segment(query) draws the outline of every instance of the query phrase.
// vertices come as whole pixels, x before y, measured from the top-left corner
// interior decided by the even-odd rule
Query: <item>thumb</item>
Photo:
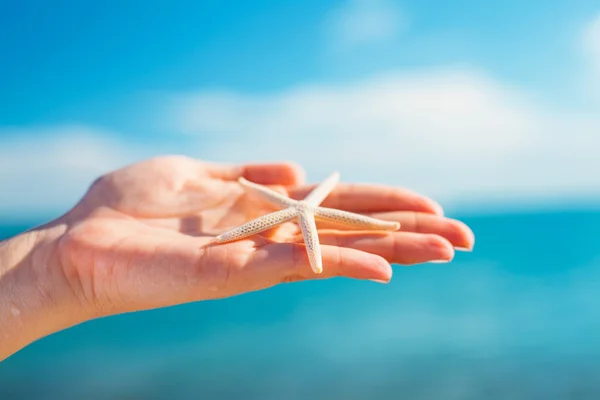
[[[210,164],[209,170],[212,177],[225,180],[236,180],[242,177],[250,181],[264,185],[274,185],[291,186],[303,184],[305,179],[305,171],[301,166],[292,162],[274,162],[272,163],[251,163],[234,165],[228,164]]]

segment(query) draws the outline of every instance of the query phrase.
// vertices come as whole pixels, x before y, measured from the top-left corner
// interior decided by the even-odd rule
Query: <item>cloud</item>
[[[156,125],[187,136],[171,136],[168,150],[215,161],[235,162],[289,159],[304,164],[311,180],[318,180],[333,170],[340,170],[343,180],[379,182],[404,186],[436,198],[449,210],[476,212],[568,202],[591,202],[600,198],[600,158],[597,154],[600,144],[600,112],[575,112],[549,107],[528,93],[507,84],[476,68],[447,66],[442,68],[392,71],[337,85],[307,83],[274,93],[258,95],[232,91],[205,91],[174,95],[157,118]],[[50,127],[0,128],[0,187],[9,188],[0,192],[0,214],[3,220],[12,214],[47,213],[65,209],[76,201],[98,175],[122,165],[167,150],[151,143],[144,149],[125,138],[98,128],[81,125],[63,125]],[[392,10],[383,11],[390,3],[349,2],[335,13],[332,26],[352,26],[348,21],[360,21],[359,16],[396,15]],[[600,15],[587,26],[582,39],[587,53],[597,64],[600,89],[600,20]]]
[[[583,42],[584,40],[584,46],[587,52],[593,56],[596,57],[596,61],[600,62],[600,13],[594,20],[590,22],[588,26],[585,27]]]
[[[583,47],[585,54],[591,59],[593,79],[599,94],[600,92],[600,13],[599,15],[585,27],[583,35]]]
[[[405,28],[406,22],[402,13],[390,0],[348,0],[340,7],[331,12],[326,22],[328,33],[333,39],[335,46],[342,49],[347,49],[379,42],[394,38],[398,34]]]
[[[289,159],[305,165],[312,181],[322,178],[333,170],[340,170],[345,181],[368,181],[405,186],[438,199],[448,211],[478,212],[555,202],[590,201],[600,196],[600,159],[597,155],[600,141],[597,131],[600,121],[598,115],[572,114],[544,108],[533,98],[474,69],[443,68],[430,70],[390,72],[345,85],[305,85],[266,95],[251,95],[234,92],[202,92],[175,96],[165,109],[171,132],[186,133],[186,137],[172,138],[173,146],[168,150],[213,161],[238,162]],[[0,214],[5,221],[10,215],[48,215],[63,211],[76,202],[95,178],[105,172],[166,150],[150,144],[145,149],[116,134],[87,126],[65,125],[52,127],[30,127],[0,130],[3,141],[0,153],[0,186],[5,188],[0,195]]]
[[[34,218],[64,212],[84,194],[88,186],[100,175],[134,160],[135,156],[120,143],[111,132],[81,125],[63,125],[47,127],[1,128],[0,135],[3,139],[0,149],[0,187],[4,188],[0,193],[0,216],[2,221],[27,216]]]
[[[402,185],[427,193],[449,204],[472,206],[476,203],[515,201],[559,201],[563,199],[583,199],[600,195],[600,160],[597,156],[600,140],[597,130],[600,120],[597,115],[571,114],[545,108],[530,95],[497,81],[478,70],[467,68],[445,68],[412,72],[392,72],[345,85],[305,85],[274,94],[260,96],[231,92],[204,92],[176,97],[169,106],[174,130],[213,139],[203,144],[203,155],[220,160],[291,159],[306,165],[311,174],[321,177],[335,169],[341,170],[343,179],[377,181]]]

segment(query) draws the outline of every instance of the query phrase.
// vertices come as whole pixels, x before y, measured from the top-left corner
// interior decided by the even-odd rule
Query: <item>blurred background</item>
[[[92,321],[41,340],[0,364],[0,399],[338,399],[395,398],[420,399],[599,399],[600,393],[600,5],[597,0],[474,1],[308,0],[97,1],[0,1],[0,240],[54,218],[75,204],[96,177],[115,168],[159,154],[176,153],[213,161],[235,162],[289,160],[301,163],[314,183],[336,169],[345,181],[365,181],[404,186],[436,198],[448,215],[468,223],[477,235],[474,253],[458,253],[453,263],[398,267],[389,286],[346,280],[296,283],[220,301],[198,303]]]

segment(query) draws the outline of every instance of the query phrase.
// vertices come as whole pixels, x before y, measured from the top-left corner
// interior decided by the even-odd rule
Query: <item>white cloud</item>
[[[396,71],[341,85],[307,84],[267,95],[251,95],[235,92],[201,92],[178,96],[166,107],[169,131],[188,133],[187,141],[174,140],[169,150],[210,160],[232,162],[291,159],[307,167],[310,180],[318,180],[333,170],[340,170],[343,180],[380,182],[405,186],[436,198],[448,209],[483,211],[555,202],[592,201],[600,198],[600,134],[600,113],[577,113],[551,109],[517,88],[511,87],[476,69],[448,67],[428,70]],[[5,220],[13,214],[46,214],[62,211],[75,202],[98,175],[122,165],[165,150],[164,146],[144,149],[99,129],[83,126],[66,125],[51,127],[0,128],[0,188],[0,219]],[[583,37],[587,54],[596,58],[600,85],[600,15],[587,28]],[[378,13],[384,3],[355,2],[338,11],[337,17],[367,14],[356,11],[369,9],[375,15],[395,15],[391,11]]]
[[[600,61],[600,14],[585,28],[584,37],[584,46],[587,52],[593,56],[597,57],[597,61]]]
[[[405,28],[406,23],[402,14],[394,4],[389,0],[348,0],[345,4],[331,12],[326,22],[328,33],[333,39],[336,46],[343,49],[384,41],[393,38]]]
[[[173,130],[187,133],[186,145],[173,145],[174,151],[214,161],[239,162],[258,160],[293,160],[306,166],[311,180],[318,180],[333,170],[340,170],[345,181],[372,181],[404,186],[436,198],[450,211],[481,211],[549,202],[597,199],[600,195],[600,158],[596,155],[600,145],[599,115],[576,115],[545,110],[525,94],[506,86],[475,70],[446,68],[426,71],[389,73],[341,86],[308,85],[269,95],[252,96],[241,93],[199,93],[175,98],[168,109]],[[0,130],[3,141],[0,151],[0,206],[1,219],[26,215],[46,215],[64,211],[78,200],[95,178],[105,172],[164,150],[154,146],[151,153],[100,129],[70,125],[64,126]]]
[[[512,200],[548,201],[586,198],[600,195],[600,159],[597,155],[600,143],[597,127],[600,123],[598,116],[561,113],[544,109],[526,94],[498,82],[475,70],[447,68],[439,70],[385,74],[344,86],[315,85],[299,87],[273,95],[253,96],[237,93],[202,93],[179,97],[172,104],[173,122],[179,131],[216,138],[203,145],[203,155],[219,160],[291,159],[305,164],[311,173],[321,176],[334,169],[340,169],[344,179],[378,181],[403,185],[432,195],[449,205]]]
[[[102,130],[79,125],[66,125],[49,127],[7,128],[0,129],[0,135],[3,139],[0,149],[0,185],[3,189],[0,193],[0,220],[5,221],[14,218],[46,216],[65,211],[81,197],[95,178],[134,159],[133,154],[126,152],[122,144],[112,138],[112,134]]]
[[[585,27],[583,37],[583,45],[584,51],[591,60],[592,68],[593,80],[597,90],[600,94],[600,14]]]

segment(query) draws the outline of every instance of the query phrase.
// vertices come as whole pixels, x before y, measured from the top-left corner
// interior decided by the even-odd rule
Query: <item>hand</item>
[[[471,249],[474,240],[472,232],[463,223],[442,217],[441,206],[431,200],[403,189],[382,186],[340,183],[322,205],[367,214],[378,218],[398,221],[402,224],[400,232],[342,231],[318,223],[323,256],[324,272],[316,275],[310,267],[300,232],[293,222],[241,241],[218,245],[209,243],[216,235],[273,210],[270,205],[259,201],[243,190],[237,179],[242,176],[251,181],[270,186],[296,199],[304,197],[313,187],[304,185],[302,169],[290,164],[256,164],[237,166],[203,162],[176,155],[148,160],[105,175],[95,182],[81,201],[64,216],[42,228],[43,256],[34,257],[44,267],[27,266],[35,271],[36,280],[60,308],[60,312],[73,315],[66,326],[91,318],[200,300],[226,297],[269,287],[284,282],[340,276],[388,282],[393,274],[389,263],[412,264],[436,260],[447,261],[452,259],[455,247]]]

